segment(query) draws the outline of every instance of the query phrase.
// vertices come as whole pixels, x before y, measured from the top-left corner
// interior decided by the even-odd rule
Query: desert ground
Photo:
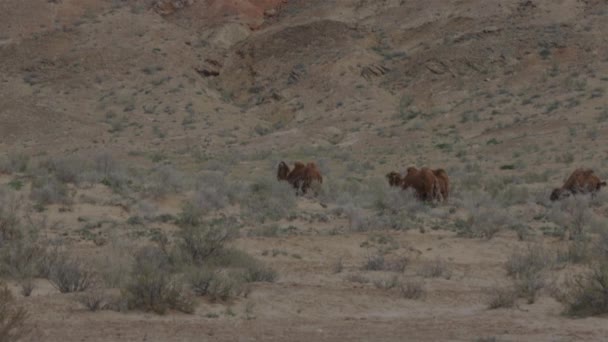
[[[608,339],[608,189],[550,202],[549,195],[577,168],[592,169],[601,180],[608,179],[608,2],[598,0],[0,0],[0,341],[604,341]],[[385,175],[393,170],[402,173],[410,166],[446,169],[452,188],[446,202],[421,202],[412,192],[389,186]],[[277,181],[277,164],[315,161],[324,179],[301,196],[286,182]]]

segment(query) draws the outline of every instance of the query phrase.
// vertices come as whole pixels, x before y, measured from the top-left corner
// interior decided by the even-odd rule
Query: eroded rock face
[[[177,10],[193,4],[195,0],[157,0],[154,6],[154,10],[161,15],[169,15],[173,13]]]

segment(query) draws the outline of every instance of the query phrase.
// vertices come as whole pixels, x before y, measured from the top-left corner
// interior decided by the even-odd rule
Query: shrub
[[[527,250],[514,252],[506,262],[505,266],[508,275],[514,278],[514,292],[516,296],[526,298],[529,304],[534,303],[538,292],[545,286],[545,281],[543,271],[547,268],[551,266],[552,262],[551,258],[542,246],[528,246]]]
[[[71,157],[50,158],[40,164],[41,167],[44,168],[47,173],[54,174],[57,180],[63,183],[71,183],[76,184],[80,181],[80,177],[84,172],[87,166],[86,161],[74,156],[69,156]]]
[[[491,292],[488,304],[488,308],[491,309],[506,308],[510,308],[514,306],[517,298],[515,291],[511,288],[494,288]]]
[[[188,280],[195,294],[200,296],[204,296],[208,294],[210,289],[211,284],[217,276],[217,272],[216,271],[204,268],[200,268],[189,272]]]
[[[0,250],[0,274],[8,275],[17,278],[25,278],[39,276],[45,276],[45,272],[43,262],[47,257],[45,249],[41,247],[35,239],[29,236],[22,236],[24,237],[12,241]]]
[[[25,337],[28,331],[26,328],[25,323],[28,316],[26,310],[16,305],[12,294],[5,284],[0,283],[0,341],[12,342],[21,340],[21,338]]]
[[[225,221],[218,221],[200,225],[192,226],[183,226],[179,233],[180,240],[177,243],[177,250],[190,262],[201,264],[208,258],[213,255],[220,252],[224,247],[225,243],[236,236],[237,231],[235,227],[227,225]]]
[[[448,268],[446,262],[438,258],[434,259],[436,260],[428,261],[421,266],[418,271],[418,275],[422,276],[426,278],[433,278],[442,277],[446,279],[451,278],[451,272]]]
[[[385,278],[374,280],[373,282],[376,288],[386,290],[388,290],[399,287],[401,286],[401,282],[397,276],[396,275],[389,278]]]
[[[515,278],[520,278],[530,274],[538,274],[551,265],[551,259],[548,253],[541,246],[535,245],[537,246],[530,245],[527,249],[514,252],[509,258],[506,263],[505,266],[508,275]]]
[[[146,194],[151,196],[157,199],[165,197],[165,196],[179,192],[183,188],[185,176],[169,165],[161,165],[163,166],[156,167],[149,176],[144,186]]]
[[[278,220],[288,215],[296,207],[295,192],[291,185],[286,182],[280,182],[275,179],[264,178],[256,181],[250,185],[242,204],[243,205],[245,214],[259,222],[264,222],[268,220]]]
[[[105,309],[108,305],[107,300],[103,292],[99,289],[93,289],[93,290],[85,292],[79,296],[77,300],[82,304],[90,311],[96,311]]]
[[[7,194],[8,193],[0,192],[0,247],[8,240],[12,240],[19,237],[19,233],[18,226],[20,221],[17,215],[17,212],[19,208],[19,202],[14,197]]]
[[[515,280],[514,286],[514,290],[517,296],[526,299],[528,304],[534,303],[536,299],[538,291],[545,287],[545,280],[541,273],[527,273]]]
[[[266,266],[261,262],[255,259],[251,259],[255,261],[253,261],[243,269],[243,279],[247,282],[274,282],[277,277],[277,273],[271,268]]]
[[[0,158],[0,173],[12,174],[13,173],[18,172],[22,173],[26,171],[28,166],[29,158],[28,156],[24,154],[13,153],[8,155],[7,155]]]
[[[385,266],[385,260],[384,256],[380,253],[378,253],[368,254],[366,262],[363,267],[363,270],[367,270],[376,271],[383,270]]]
[[[54,176],[48,176],[44,177],[38,177],[32,182],[30,194],[30,199],[34,201],[37,206],[43,207],[47,205],[59,203],[67,203],[68,199],[68,189],[66,185],[60,182]]]
[[[119,288],[125,286],[130,274],[133,262],[132,248],[131,244],[112,234],[109,238],[110,243],[105,246],[99,254],[100,258],[94,261],[94,268],[105,285],[112,288]]]
[[[550,210],[548,216],[549,220],[553,222],[560,227],[562,227],[564,231],[568,231],[571,239],[584,238],[584,228],[590,224],[593,217],[593,213],[589,207],[590,203],[590,195],[578,195],[576,196],[571,196],[554,204]]]
[[[261,261],[244,252],[234,249],[223,249],[209,259],[207,264],[214,267],[230,268],[238,272],[245,282],[274,282],[277,277],[277,273],[272,269],[268,267]]]
[[[608,265],[605,261],[595,265],[591,270],[584,274],[575,276],[567,281],[566,286],[567,288],[565,292],[561,294],[559,299],[567,305],[567,313],[574,316],[591,316],[600,315],[608,313]]]
[[[457,220],[456,227],[459,231],[459,235],[469,237],[480,237],[490,239],[498,232],[507,227],[515,226],[517,223],[507,212],[504,208],[501,208],[499,204],[486,193],[466,193],[462,199],[463,205],[467,210],[469,214],[467,220]]]
[[[399,288],[399,292],[402,297],[409,299],[417,299],[422,298],[425,294],[424,284],[422,282],[412,281],[407,281],[400,284]]]
[[[569,242],[567,248],[564,250],[559,250],[557,254],[557,261],[560,262],[581,263],[585,263],[591,256],[591,249],[589,244],[586,239],[578,238],[573,241]]]
[[[57,288],[61,293],[82,292],[91,286],[93,282],[93,273],[84,265],[79,261],[64,254],[60,254],[51,266],[49,274],[49,280],[53,286]]]
[[[25,297],[29,297],[35,287],[35,283],[31,277],[25,277],[19,280],[19,284],[21,287],[21,294]]]
[[[190,283],[195,293],[200,296],[205,296],[213,301],[220,300],[225,301],[232,297],[235,297],[245,293],[244,279],[240,273],[232,271],[226,271],[222,272],[217,270],[213,271],[202,269],[196,271],[190,278]]]
[[[146,311],[152,311],[159,314],[164,314],[167,310],[172,309],[191,314],[194,310],[194,303],[185,290],[179,278],[174,275],[168,258],[160,249],[152,247],[146,247],[139,251],[135,257],[135,262],[132,269],[129,281],[123,289],[123,295],[127,301],[129,309],[138,309]]]

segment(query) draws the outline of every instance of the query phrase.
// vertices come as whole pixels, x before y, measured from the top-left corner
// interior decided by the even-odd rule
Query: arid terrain
[[[548,196],[577,168],[590,168],[604,181],[608,176],[608,1],[599,0],[0,0],[0,341],[604,341],[608,339],[608,189],[551,202]],[[451,195],[442,203],[421,203],[411,192],[389,187],[385,174],[411,166],[446,169],[451,181]],[[277,178],[277,164],[315,161],[324,177],[303,197]]]

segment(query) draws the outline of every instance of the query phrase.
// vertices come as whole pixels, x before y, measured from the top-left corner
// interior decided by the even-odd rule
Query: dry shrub
[[[524,250],[520,250],[513,253],[506,262],[505,267],[508,275],[515,278],[519,278],[528,274],[535,274],[541,272],[552,265],[552,260],[551,256],[542,246],[536,245],[530,245]]]
[[[44,207],[51,204],[64,204],[68,203],[69,195],[68,188],[65,184],[58,181],[56,177],[47,175],[35,178],[31,184],[30,199],[35,202],[36,206],[40,207]]]
[[[77,299],[80,303],[84,305],[89,311],[95,311],[102,310],[108,307],[109,303],[104,293],[101,289],[94,289],[87,291],[83,292]]]
[[[590,208],[590,195],[578,195],[574,196],[571,196],[553,204],[547,216],[550,221],[554,222],[557,226],[562,228],[564,232],[569,232],[570,239],[575,239],[583,237],[585,232],[583,229],[590,225],[594,217],[592,210]]]
[[[49,274],[49,280],[53,286],[57,288],[61,293],[82,292],[89,288],[93,283],[93,273],[88,266],[85,265],[80,261],[65,254],[60,254],[54,261],[51,266]]]
[[[28,155],[17,153],[12,153],[7,155],[0,157],[0,173],[12,174],[17,172],[22,173],[26,171],[28,167],[29,159]]]
[[[152,170],[149,176],[148,176],[144,185],[144,191],[147,195],[157,199],[163,198],[171,194],[177,193],[183,189],[185,184],[185,175],[169,165],[162,165]]]
[[[401,286],[401,282],[399,278],[395,275],[388,278],[385,278],[377,279],[373,281],[374,286],[379,289],[388,290],[399,287]]]
[[[20,234],[18,227],[20,223],[19,218],[17,214],[20,206],[20,200],[19,200],[5,191],[0,191],[0,247],[2,247],[5,242],[18,238]]]
[[[199,269],[191,273],[189,280],[192,288],[195,294],[201,296],[205,296],[211,300],[214,301],[220,300],[225,301],[230,298],[235,297],[243,293],[245,286],[244,287],[245,282],[243,278],[239,273],[205,269]]]
[[[418,275],[422,276],[426,278],[435,278],[442,277],[446,279],[451,278],[452,272],[448,268],[448,266],[446,262],[439,258],[433,259],[435,260],[425,262],[421,266],[417,271]]]
[[[507,211],[507,210],[486,193],[480,192],[473,193],[464,193],[461,200],[464,207],[469,213],[467,220],[458,220],[456,226],[459,231],[459,235],[469,237],[478,237],[490,239],[497,233],[506,228],[515,227],[518,223]]]
[[[514,293],[519,297],[525,298],[530,305],[535,302],[538,292],[546,286],[544,271],[553,265],[553,257],[541,246],[535,246],[531,245],[525,250],[517,251],[510,256],[505,266],[508,275],[514,278]]]
[[[179,235],[180,238],[177,243],[177,249],[182,256],[187,260],[187,262],[201,265],[211,256],[222,251],[226,243],[236,236],[237,232],[236,228],[223,220],[198,225],[181,227]]]
[[[426,292],[424,288],[424,283],[417,281],[407,281],[400,284],[399,288],[399,292],[401,296],[407,299],[419,299],[424,297]]]
[[[244,210],[245,215],[259,222],[274,221],[284,218],[290,214],[296,205],[295,191],[291,185],[286,182],[280,182],[275,179],[267,178],[262,178],[253,182],[249,187],[243,199],[241,204]]]
[[[154,312],[159,314],[163,314],[170,309],[176,310],[187,313],[193,313],[195,304],[186,290],[180,278],[173,274],[172,266],[167,256],[160,249],[153,247],[145,247],[137,253],[133,267],[130,275],[130,279],[123,289],[123,295],[128,304],[128,308]]]
[[[5,284],[0,283],[0,341],[12,342],[21,340],[29,332],[25,325],[28,315],[26,310],[16,305],[12,294]]]
[[[605,260],[601,260],[585,273],[574,276],[567,280],[565,284],[566,289],[557,295],[558,299],[567,305],[566,313],[573,316],[577,316],[581,317],[603,315],[608,313],[608,264]]]
[[[516,291],[512,288],[508,287],[506,288],[495,288],[491,290],[488,306],[489,309],[507,308],[511,308],[515,305],[517,298]]]

